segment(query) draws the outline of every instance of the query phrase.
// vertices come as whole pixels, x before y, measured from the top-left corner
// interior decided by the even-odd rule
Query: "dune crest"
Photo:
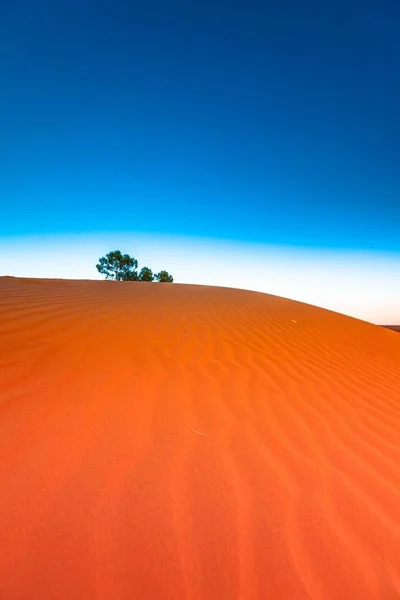
[[[312,306],[264,294],[224,288],[127,282],[42,280],[3,277],[0,286],[0,600],[33,599],[247,600],[286,599],[312,600],[399,599],[400,595],[400,336],[382,328]]]

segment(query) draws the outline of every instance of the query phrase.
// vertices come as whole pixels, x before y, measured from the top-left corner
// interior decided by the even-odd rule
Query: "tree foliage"
[[[154,276],[155,278],[158,282],[171,283],[173,282],[173,277],[165,270],[163,270]]]
[[[105,257],[101,257],[95,268],[108,279],[122,281],[138,281],[151,282],[156,281],[166,283],[173,283],[173,277],[165,270],[161,271],[157,274],[153,274],[153,271],[148,267],[143,267],[138,274],[138,261],[127,254],[122,254],[119,250],[115,250],[108,253]]]
[[[143,267],[140,272],[139,275],[139,281],[142,281],[151,282],[154,280],[154,276],[152,270],[148,267]]]
[[[127,254],[122,255],[122,254],[119,250],[115,250],[108,253],[105,257],[101,257],[96,267],[100,273],[105,275],[106,279],[110,279],[122,281],[128,280],[133,281],[137,280],[138,276],[137,272],[138,264],[137,260],[131,257]]]

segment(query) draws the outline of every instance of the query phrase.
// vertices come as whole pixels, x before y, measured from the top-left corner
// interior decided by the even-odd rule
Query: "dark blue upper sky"
[[[100,0],[3,0],[0,5],[0,235],[49,232],[141,231],[186,234],[317,247],[367,248],[400,250],[400,7],[398,0],[353,1],[333,0],[260,0],[136,1]]]

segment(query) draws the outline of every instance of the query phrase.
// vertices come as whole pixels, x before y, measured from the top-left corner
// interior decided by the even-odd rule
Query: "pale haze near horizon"
[[[100,233],[87,235],[65,235],[17,236],[0,238],[0,276],[73,279],[105,279],[98,272],[95,265],[100,257],[115,248],[138,259],[139,267],[148,266],[155,272],[165,269],[172,274],[176,283],[231,287],[273,294],[314,305],[378,324],[400,324],[400,254],[391,252],[310,249],[189,237],[136,233]]]

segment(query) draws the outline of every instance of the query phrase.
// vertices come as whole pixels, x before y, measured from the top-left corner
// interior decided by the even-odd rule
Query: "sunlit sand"
[[[305,304],[264,294],[226,288],[148,283],[19,279],[0,279],[0,600],[121,600],[307,600],[391,600],[400,597],[400,336],[392,331]]]

